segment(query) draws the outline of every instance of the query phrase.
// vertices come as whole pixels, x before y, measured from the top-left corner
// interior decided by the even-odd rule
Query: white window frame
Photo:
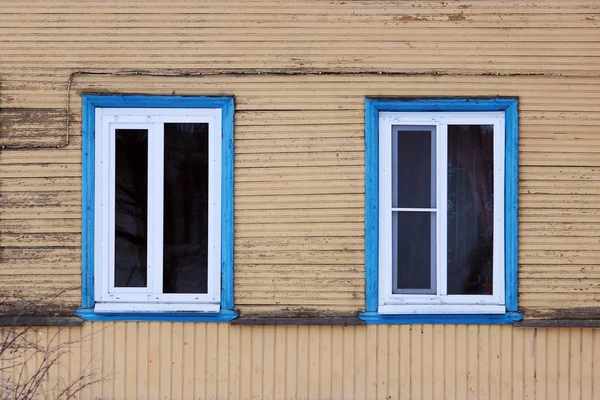
[[[220,312],[221,280],[221,108],[105,108],[97,107],[95,111],[95,180],[94,239],[95,312],[166,312],[179,311],[202,312]],[[164,128],[164,123],[207,123],[209,139],[208,272],[207,294],[190,294],[162,293],[163,271],[162,259],[163,251]],[[148,235],[147,258],[148,268],[147,288],[114,288],[115,196],[115,129],[148,129]]]
[[[378,313],[383,314],[488,314],[505,313],[504,217],[505,129],[505,112],[379,112],[379,246],[378,253],[379,275],[379,296]],[[493,264],[493,295],[447,295],[447,129],[447,125],[494,125],[494,168]],[[393,293],[392,242],[392,137],[393,126],[435,126],[436,189],[436,208],[423,210],[436,213],[436,294],[405,294]],[[397,211],[408,211],[417,209],[393,209]]]

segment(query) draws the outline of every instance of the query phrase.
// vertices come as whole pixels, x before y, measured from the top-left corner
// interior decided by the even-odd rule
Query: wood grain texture
[[[520,98],[519,191],[519,304],[529,310],[600,306],[599,268],[600,190],[600,45],[598,41],[600,10],[599,2],[572,1],[506,2],[502,1],[410,2],[393,1],[287,2],[272,0],[227,2],[177,0],[168,4],[158,1],[69,2],[60,0],[18,3],[0,0],[0,146],[47,146],[43,149],[2,150],[0,156],[0,292],[24,293],[29,302],[50,292],[65,292],[56,300],[72,309],[78,305],[81,255],[81,93],[125,93],[235,96],[235,304],[244,316],[353,315],[364,307],[364,97],[510,96]],[[273,393],[322,393],[309,386],[275,387]],[[385,384],[407,394],[417,390],[400,377]],[[366,396],[373,389],[363,383],[341,385],[342,393],[357,386]],[[447,342],[434,334],[427,336],[427,346],[436,348]],[[233,389],[216,380],[219,395]],[[450,392],[466,395],[471,387],[466,385]],[[69,146],[57,149],[66,137],[68,118]],[[427,369],[431,360],[418,358]],[[339,392],[334,380],[329,389]],[[493,373],[504,374],[501,365]]]
[[[508,326],[414,325],[392,326],[245,326],[221,324],[111,322],[107,323],[85,323],[83,327],[56,328],[39,326],[33,333],[40,344],[75,341],[58,364],[49,371],[50,382],[46,385],[50,395],[61,385],[54,379],[77,379],[79,370],[108,378],[81,391],[81,399],[104,398],[239,399],[243,398],[290,399],[307,397],[325,399],[403,398],[408,394],[411,398],[436,399],[440,396],[449,399],[594,399],[600,384],[598,377],[600,332],[599,328],[516,328]],[[40,360],[34,359],[27,367],[33,369]]]

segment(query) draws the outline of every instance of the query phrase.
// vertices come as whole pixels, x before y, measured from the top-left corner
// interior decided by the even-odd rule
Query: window
[[[466,323],[464,315],[470,315],[468,322],[507,323],[519,319],[516,301],[516,242],[517,126],[516,99],[474,100],[441,99],[437,100],[403,101],[367,100],[366,128],[367,212],[366,262],[367,274],[367,311],[361,315],[368,323],[421,321]]]
[[[196,98],[156,96],[89,96],[84,96],[84,245],[83,308],[78,314],[87,319],[136,319],[229,320],[234,317],[232,292],[233,194],[233,101],[229,98]]]

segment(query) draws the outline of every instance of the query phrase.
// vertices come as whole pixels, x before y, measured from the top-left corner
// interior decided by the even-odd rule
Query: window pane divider
[[[437,241],[438,245],[437,250],[437,295],[442,296],[447,295],[447,276],[448,272],[447,263],[447,172],[447,135],[448,129],[447,124],[437,124],[437,146],[438,151],[437,164],[438,194],[437,203],[438,209],[437,218],[438,222],[437,229]]]
[[[154,123],[154,128],[149,136],[148,179],[148,207],[149,211],[148,216],[148,278],[149,280],[148,285],[152,295],[160,295],[163,291],[163,217],[164,201],[163,197],[164,187],[164,122]]]

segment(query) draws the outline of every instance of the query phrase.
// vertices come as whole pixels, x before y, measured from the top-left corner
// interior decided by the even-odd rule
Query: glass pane
[[[448,201],[447,208],[448,248],[447,254],[448,278],[447,294],[460,294],[491,295],[493,279],[493,125],[448,125]]]
[[[395,126],[392,135],[392,208],[435,208],[435,198],[436,194],[435,185],[435,127],[403,127]]]
[[[116,129],[115,158],[115,279],[114,283],[115,287],[147,287],[147,239],[148,167],[148,131],[144,129]]]
[[[393,212],[392,218],[392,237],[393,245],[392,256],[394,293],[432,294],[436,292],[435,276],[436,254],[435,250],[436,244],[436,221],[435,214],[430,212]]]
[[[208,203],[209,179],[208,123],[165,123],[164,128],[164,237],[163,260],[163,293],[207,293],[208,263]]]

